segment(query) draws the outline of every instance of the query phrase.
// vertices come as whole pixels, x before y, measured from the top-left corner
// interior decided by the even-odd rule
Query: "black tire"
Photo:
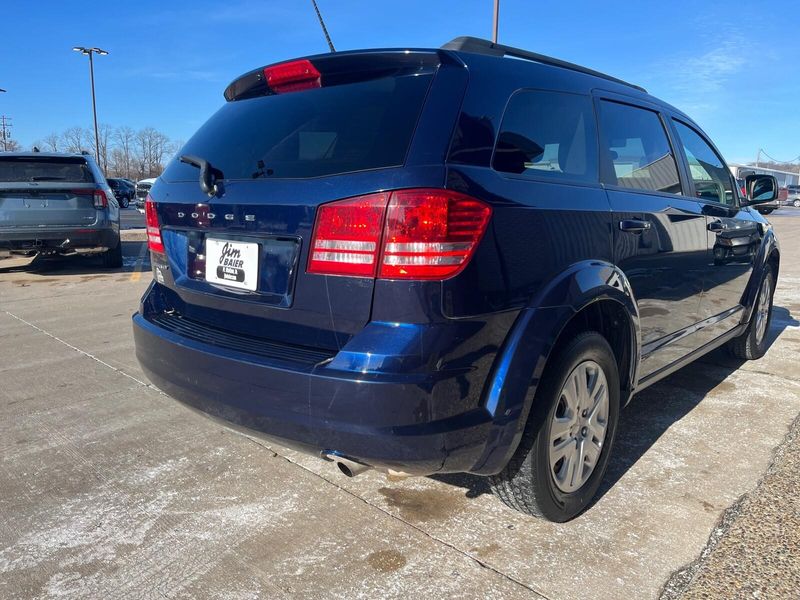
[[[606,470],[617,428],[620,404],[620,390],[618,368],[612,349],[602,335],[594,331],[581,333],[562,345],[548,365],[537,390],[529,417],[518,448],[506,467],[498,474],[489,478],[494,493],[508,506],[523,513],[557,522],[569,521],[588,507],[597,492]],[[594,470],[581,487],[571,493],[564,492],[557,486],[549,463],[550,427],[561,400],[562,388],[576,367],[587,360],[595,361],[602,369],[607,381],[609,404],[605,438]]]
[[[764,215],[768,215],[772,213],[774,209],[764,209],[759,212]]]
[[[747,327],[741,335],[729,341],[726,347],[730,355],[736,358],[744,360],[754,360],[763,357],[766,352],[769,331],[773,313],[773,299],[775,288],[775,274],[772,268],[768,266],[759,282],[759,293],[755,299],[756,304]],[[765,279],[769,280],[769,292],[767,300],[766,322],[763,332],[759,332],[758,323],[758,314],[760,306],[761,294]]]
[[[800,199],[795,199],[793,202],[793,206],[797,208],[800,208]]]
[[[120,206],[123,208],[128,208],[130,200],[128,197],[122,197],[120,202]]]
[[[122,267],[123,263],[122,245],[120,240],[118,240],[116,247],[105,252],[102,255],[103,267],[111,269],[117,269]]]

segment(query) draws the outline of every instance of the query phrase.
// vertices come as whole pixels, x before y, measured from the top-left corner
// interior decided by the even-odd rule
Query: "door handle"
[[[632,219],[628,219],[619,221],[619,229],[625,232],[638,233],[649,230],[651,227],[651,223],[648,221]]]
[[[712,232],[720,232],[728,228],[726,226],[722,221],[713,221],[707,225],[707,229]]]

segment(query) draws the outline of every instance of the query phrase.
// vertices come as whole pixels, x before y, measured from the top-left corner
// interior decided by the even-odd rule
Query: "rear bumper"
[[[459,384],[459,376],[445,373],[422,375],[387,374],[380,377],[338,373],[322,366],[293,367],[274,361],[245,356],[178,335],[161,327],[137,312],[132,318],[137,359],[152,382],[168,395],[210,416],[310,454],[337,453],[377,468],[388,468],[424,475],[442,471],[467,471],[483,452],[491,422],[488,412],[479,407],[438,420],[431,417],[432,404]]]
[[[0,229],[0,260],[25,256],[34,256],[41,253],[52,254],[86,254],[102,252],[116,247],[119,242],[119,231],[117,227],[110,225],[106,227],[77,228]]]

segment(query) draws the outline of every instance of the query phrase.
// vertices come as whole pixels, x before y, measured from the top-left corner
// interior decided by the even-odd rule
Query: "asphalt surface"
[[[716,352],[641,393],[623,412],[619,434],[601,496],[588,512],[568,524],[556,525],[524,516],[502,506],[479,477],[449,476],[392,481],[373,471],[348,480],[323,461],[234,433],[174,403],[149,384],[135,360],[129,319],[151,277],[141,230],[124,232],[125,267],[105,272],[96,259],[37,264],[0,273],[0,598],[409,598],[513,598],[798,597],[798,435],[789,433],[800,411],[800,374],[797,369],[800,329],[800,221],[782,216],[784,208],[771,216],[784,250],[769,352],[762,360],[742,364]]]
[[[134,207],[132,205],[125,209],[121,209],[120,214],[120,223],[121,229],[126,230],[145,227],[145,223],[144,214],[140,212]]]

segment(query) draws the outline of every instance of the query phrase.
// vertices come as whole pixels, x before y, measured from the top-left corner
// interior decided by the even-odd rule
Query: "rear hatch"
[[[98,219],[93,196],[96,187],[91,170],[85,159],[78,157],[52,157],[0,156],[0,228],[57,228],[92,225]]]
[[[198,168],[174,159],[151,190],[171,274],[164,282],[176,292],[183,316],[207,325],[298,345],[337,349],[369,321],[374,282],[373,278],[307,274],[308,249],[319,204],[400,187],[441,186],[444,180],[442,163],[461,98],[451,98],[447,110],[429,125],[423,114],[442,60],[436,51],[378,51],[326,55],[252,71],[232,83],[224,93],[228,101],[188,142],[178,155],[206,159],[217,172],[220,193],[210,198],[200,189]],[[409,165],[418,126],[431,136],[442,125],[433,167],[429,148],[425,166]]]

